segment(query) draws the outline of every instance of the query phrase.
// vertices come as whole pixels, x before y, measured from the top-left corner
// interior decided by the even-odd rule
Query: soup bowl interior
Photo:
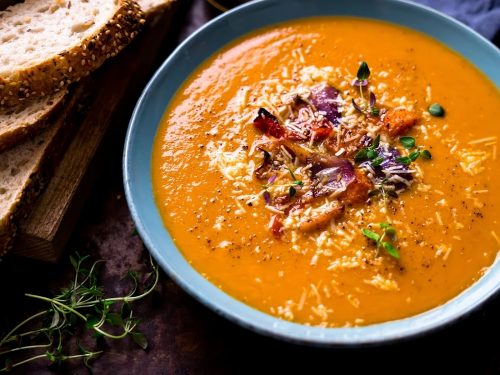
[[[267,0],[250,3],[224,14],[208,24],[180,45],[176,50],[163,64],[146,87],[133,113],[127,135],[123,163],[126,197],[139,232],[149,250],[160,265],[180,286],[197,299],[221,315],[243,326],[263,334],[293,342],[315,345],[369,345],[412,337],[451,323],[480,305],[500,289],[500,262],[495,262],[480,280],[453,299],[442,305],[426,312],[409,318],[361,327],[345,328],[323,328],[306,326],[281,320],[257,310],[231,297],[202,277],[188,262],[176,247],[162,221],[153,197],[151,174],[151,159],[152,147],[158,125],[166,108],[180,86],[201,63],[226,44],[243,35],[262,27],[289,20],[315,16],[348,16],[370,18],[391,22],[421,31],[433,37],[459,53],[482,71],[496,86],[500,86],[500,53],[491,43],[456,21],[430,9],[410,3],[388,0],[360,0],[345,2],[325,0],[288,0],[285,7],[282,0]]]

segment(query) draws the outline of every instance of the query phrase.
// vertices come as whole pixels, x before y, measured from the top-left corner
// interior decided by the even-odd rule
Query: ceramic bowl
[[[347,328],[327,328],[311,327],[282,320],[255,309],[233,298],[206,280],[189,264],[175,245],[163,224],[155,203],[152,190],[151,167],[152,146],[159,122],[172,97],[188,76],[206,59],[226,44],[243,35],[262,27],[289,20],[312,16],[352,16],[383,20],[418,30],[437,39],[469,60],[496,84],[500,87],[500,52],[495,46],[470,29],[454,20],[429,8],[406,2],[391,0],[357,0],[343,1],[321,0],[263,0],[246,4],[224,14],[207,24],[182,43],[161,66],[147,86],[138,102],[131,119],[126,141],[123,164],[126,195],[129,206],[139,232],[149,250],[165,272],[187,292],[210,308],[228,319],[256,332],[293,342],[322,346],[359,346],[410,338],[450,324],[480,305],[500,289],[500,262],[496,262],[483,277],[455,298],[440,306],[418,315],[403,319],[361,327]]]

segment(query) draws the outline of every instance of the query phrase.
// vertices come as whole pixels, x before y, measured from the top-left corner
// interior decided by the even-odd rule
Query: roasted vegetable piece
[[[404,134],[409,130],[416,124],[419,119],[419,117],[412,112],[405,109],[390,109],[382,116],[381,120],[383,124],[382,130],[390,136],[393,137]]]
[[[286,133],[285,129],[281,126],[277,118],[264,108],[260,108],[258,111],[258,116],[254,119],[253,123],[256,128],[265,134],[279,139],[284,137]]]

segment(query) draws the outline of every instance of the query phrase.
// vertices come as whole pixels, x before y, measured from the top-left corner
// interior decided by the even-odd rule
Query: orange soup
[[[282,24],[255,32],[229,45],[204,62],[181,87],[167,109],[156,136],[152,159],[152,175],[155,198],[166,227],[185,258],[206,278],[232,296],[264,312],[293,322],[330,327],[364,325],[411,316],[447,302],[477,280],[493,262],[499,249],[500,167],[497,155],[498,121],[500,114],[500,96],[496,87],[468,62],[433,39],[403,27],[370,20],[331,17],[306,19]]]

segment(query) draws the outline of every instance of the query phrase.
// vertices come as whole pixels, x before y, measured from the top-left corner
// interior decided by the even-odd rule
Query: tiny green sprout
[[[362,61],[358,69],[357,76],[358,80],[362,81],[363,80],[368,79],[370,75],[370,70],[367,63],[364,61]]]
[[[383,241],[387,238],[394,242],[397,238],[396,237],[396,231],[394,227],[389,223],[383,222],[378,224],[383,231],[382,235],[368,229],[362,229],[362,234],[369,239],[375,242],[377,251],[381,248],[385,249],[387,253],[395,259],[399,259],[400,257],[399,253],[395,246],[389,241]]]

